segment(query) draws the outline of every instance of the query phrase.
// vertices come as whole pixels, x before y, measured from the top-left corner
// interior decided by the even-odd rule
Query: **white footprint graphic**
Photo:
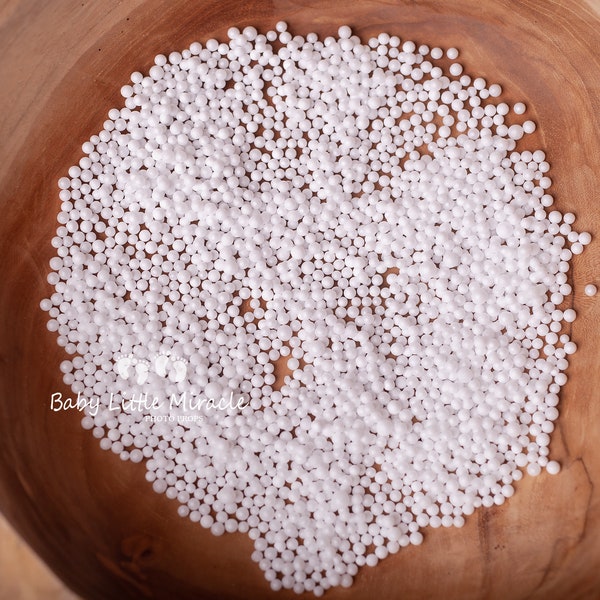
[[[168,377],[173,383],[178,383],[184,380],[187,372],[187,366],[185,361],[181,359],[176,359],[167,354],[160,354],[155,360],[155,370],[157,374],[163,377]]]
[[[187,372],[187,366],[184,360],[175,360],[172,365],[172,369],[170,373],[170,378],[173,382],[178,383],[184,380]]]
[[[158,375],[162,377],[167,377],[167,366],[170,360],[170,356],[167,354],[159,354],[155,360],[155,370]]]
[[[117,374],[125,380],[129,380],[131,377],[135,377],[136,384],[141,385],[147,381],[150,365],[148,361],[135,359],[130,353],[129,355],[121,356],[115,361],[115,367]]]
[[[126,380],[129,379],[130,373],[130,369],[132,365],[134,360],[132,355],[125,355],[118,358],[115,363],[115,369],[119,376]]]
[[[135,367],[136,377],[136,384],[140,385],[144,384],[148,378],[149,368],[149,362],[145,361],[138,361]]]

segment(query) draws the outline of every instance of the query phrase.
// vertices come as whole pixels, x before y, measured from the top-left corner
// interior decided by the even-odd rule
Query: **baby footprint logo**
[[[125,380],[132,380],[138,385],[143,385],[148,379],[151,365],[150,361],[137,359],[131,354],[119,356],[115,362],[115,369],[118,375]],[[174,357],[167,353],[161,353],[154,359],[153,364],[154,372],[161,377],[167,378],[174,383],[179,383],[185,379],[187,372],[187,362],[183,359]]]
[[[172,382],[177,383],[183,381],[187,373],[187,367],[186,362],[182,359],[173,357],[167,353],[161,353],[156,357],[154,364],[155,372],[160,376],[169,378]]]
[[[127,355],[121,356],[115,361],[115,370],[124,380],[134,379],[135,383],[139,385],[143,385],[147,381],[148,377],[150,364],[145,360],[138,360],[131,354]]]

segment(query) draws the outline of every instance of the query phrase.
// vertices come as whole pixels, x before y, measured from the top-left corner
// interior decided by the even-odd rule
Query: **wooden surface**
[[[478,510],[461,530],[426,530],[423,546],[404,549],[375,568],[361,568],[352,589],[327,592],[330,600],[371,598],[394,599],[588,599],[600,597],[600,368],[598,350],[600,299],[584,297],[583,285],[600,282],[600,5],[589,0],[334,1],[252,0],[143,1],[5,0],[0,5],[0,261],[0,509],[58,575],[85,599],[186,599],[297,598],[290,592],[271,593],[258,567],[250,561],[251,543],[244,534],[215,538],[200,527],[176,516],[176,503],[152,492],[144,477],[144,466],[129,464],[99,450],[97,441],[80,428],[77,414],[49,412],[50,393],[64,390],[57,367],[63,357],[37,305],[49,293],[45,279],[58,204],[56,181],[80,156],[81,143],[100,129],[108,109],[120,102],[118,91],[133,70],[147,70],[155,54],[175,50],[214,35],[222,37],[228,25],[270,27],[285,18],[294,32],[332,33],[345,22],[363,37],[384,30],[418,42],[460,47],[466,71],[503,84],[510,99],[525,99],[541,129],[536,141],[548,150],[558,208],[578,214],[578,225],[598,238],[573,264],[574,304],[579,316],[571,331],[580,348],[568,372],[570,379],[562,393],[560,417],[550,453],[564,464],[559,476],[526,477],[516,485],[517,494],[502,507]]]
[[[35,554],[10,526],[6,520],[0,514],[0,600],[78,600],[78,597],[71,592],[66,587]]]

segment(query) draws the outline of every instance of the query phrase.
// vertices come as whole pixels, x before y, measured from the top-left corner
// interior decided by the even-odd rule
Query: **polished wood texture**
[[[50,393],[63,389],[58,368],[62,355],[38,305],[49,292],[45,279],[58,206],[56,181],[81,155],[81,143],[100,129],[108,109],[120,103],[119,90],[133,70],[148,70],[155,54],[184,48],[193,41],[224,36],[227,26],[252,24],[264,29],[286,18],[293,32],[330,34],[347,22],[363,37],[384,30],[418,42],[460,47],[466,70],[502,84],[509,100],[525,99],[541,129],[529,144],[545,146],[552,166],[557,207],[577,213],[579,226],[600,239],[600,9],[598,0],[418,0],[414,1],[298,0],[107,0],[92,2],[69,0],[4,0],[0,7],[0,229],[2,280],[0,288],[0,506],[6,516],[63,580],[85,599],[189,599],[296,598],[291,592],[271,593],[258,567],[250,561],[251,543],[245,535],[214,536],[176,514],[177,504],[152,492],[142,466],[125,463],[98,448],[98,442],[80,428],[77,414],[49,412]],[[594,241],[584,254],[573,260],[574,306],[580,314],[571,332],[580,349],[571,365],[550,454],[564,464],[559,476],[526,477],[516,485],[517,494],[503,506],[476,512],[461,530],[426,530],[423,546],[404,549],[375,568],[362,568],[350,590],[335,589],[326,594],[329,599],[532,599],[596,598],[600,596],[600,370],[597,344],[600,313],[600,296],[591,299],[582,294],[585,283],[600,283],[600,241]]]
[[[0,600],[78,600],[78,596],[70,592],[65,586],[33,552],[28,546],[14,531],[1,514],[0,516]]]

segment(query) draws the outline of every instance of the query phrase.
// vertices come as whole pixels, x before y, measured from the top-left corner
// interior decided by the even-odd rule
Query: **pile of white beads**
[[[383,33],[364,44],[345,26],[336,37],[292,36],[283,22],[273,32],[230,29],[228,44],[212,40],[157,58],[147,77],[136,71],[122,91],[126,107],[112,109],[102,131],[82,146],[86,156],[59,181],[62,204],[49,280],[56,290],[43,304],[59,342],[73,358],[61,364],[65,381],[80,398],[99,399],[98,411],[90,401],[84,423],[108,450],[135,462],[146,459],[147,477],[156,491],[180,502],[179,513],[218,534],[246,531],[256,544],[253,556],[274,590],[285,588],[321,595],[329,586],[349,586],[360,565],[373,565],[408,544],[421,544],[423,527],[461,526],[475,508],[502,504],[524,473],[558,472],[559,465],[547,457],[569,355],[577,349],[562,326],[575,320],[574,310],[561,308],[572,290],[567,278],[570,258],[590,242],[590,235],[572,230],[574,215],[551,210],[549,166],[542,151],[519,150],[517,142],[536,128],[521,102],[509,108],[499,85],[465,74],[456,50],[420,45]],[[219,410],[188,404],[193,398],[226,398],[243,396],[248,406]],[[281,383],[275,375],[283,362],[289,371]]]

